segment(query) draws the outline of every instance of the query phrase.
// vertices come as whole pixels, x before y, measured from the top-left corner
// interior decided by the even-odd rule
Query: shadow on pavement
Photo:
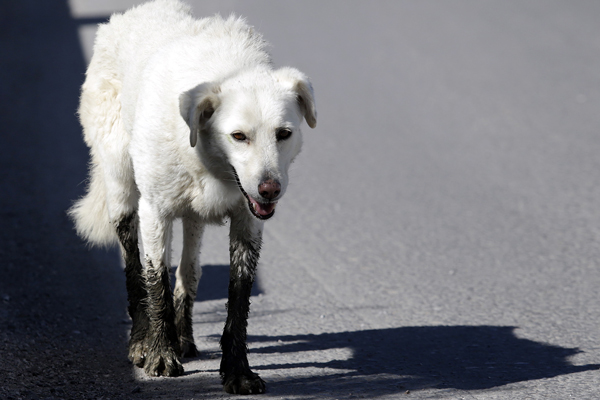
[[[575,348],[563,348],[516,337],[514,333],[514,327],[488,326],[433,326],[429,327],[410,327],[310,335],[278,336],[249,336],[249,342],[274,342],[278,344],[253,350],[253,353],[263,354],[280,353],[284,354],[342,348],[350,348],[352,355],[349,359],[318,363],[313,362],[263,366],[255,370],[290,369],[292,375],[295,368],[312,367],[333,369],[341,372],[330,375],[285,379],[270,383],[269,388],[277,394],[300,394],[317,396],[319,392],[350,393],[371,397],[427,388],[472,390],[487,389],[512,383],[546,378],[596,369],[600,367],[596,364],[580,366],[572,365],[567,358],[580,352]]]
[[[77,22],[71,18],[66,1],[0,0],[0,196],[0,367],[0,399],[71,398],[117,398],[134,384],[130,366],[126,359],[126,328],[124,324],[126,301],[123,274],[117,252],[89,251],[76,234],[65,212],[72,201],[83,194],[88,155],[76,115],[80,87],[84,79],[85,65],[77,33]]]

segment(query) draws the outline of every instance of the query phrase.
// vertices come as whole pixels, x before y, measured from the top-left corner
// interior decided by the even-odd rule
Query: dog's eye
[[[284,128],[280,129],[279,129],[276,136],[277,136],[277,140],[279,141],[288,139],[292,134],[292,131],[288,129]]]
[[[243,141],[247,140],[247,138],[245,134],[239,131],[236,131],[231,134],[231,135],[235,140],[239,141]]]

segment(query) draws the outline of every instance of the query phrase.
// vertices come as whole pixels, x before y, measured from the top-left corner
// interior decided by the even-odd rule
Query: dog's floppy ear
[[[313,89],[308,77],[295,68],[285,67],[275,71],[276,78],[283,86],[296,92],[300,109],[304,116],[308,125],[312,128],[316,128],[317,118],[317,113],[316,109]]]
[[[219,101],[218,94],[220,90],[218,85],[211,83],[203,83],[181,94],[179,100],[180,114],[186,122],[190,129],[190,144],[192,148],[197,144],[198,135],[212,115],[218,106]]]

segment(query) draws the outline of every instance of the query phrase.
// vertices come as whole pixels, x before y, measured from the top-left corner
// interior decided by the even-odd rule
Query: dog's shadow
[[[269,342],[274,344],[255,349],[251,352],[265,355],[298,353],[288,359],[293,360],[303,359],[302,352],[321,351],[345,348],[351,354],[347,359],[324,362],[292,362],[288,364],[266,365],[255,368],[258,372],[276,369],[289,370],[291,378],[284,378],[270,383],[269,388],[276,394],[315,394],[329,392],[344,394],[353,393],[362,397],[373,397],[426,388],[472,390],[487,389],[517,382],[542,379],[600,368],[598,364],[576,366],[569,362],[569,357],[581,352],[575,348],[565,348],[519,338],[514,333],[515,327],[501,326],[429,326],[425,327],[407,327],[309,335],[275,336],[251,336],[248,343]],[[326,373],[308,377],[295,374],[294,369],[307,367],[326,368]]]
[[[253,354],[267,358],[271,355],[282,355],[293,362],[283,364],[265,364],[254,367],[256,372],[266,374],[270,370],[284,370],[276,374],[282,378],[268,381],[269,392],[279,395],[300,395],[319,398],[319,394],[334,393],[341,395],[350,393],[367,398],[427,388],[470,390],[482,390],[517,382],[542,379],[600,368],[599,364],[574,365],[569,361],[570,357],[581,352],[576,348],[565,348],[521,338],[515,335],[515,327],[505,326],[425,326],[353,331],[312,335],[268,336],[249,336],[248,340]],[[229,265],[203,265],[196,301],[226,299],[229,274]],[[310,361],[310,352],[340,351],[350,356],[330,361]],[[253,296],[263,293],[260,282],[256,281],[252,292]],[[303,367],[321,371],[314,374],[298,373]]]

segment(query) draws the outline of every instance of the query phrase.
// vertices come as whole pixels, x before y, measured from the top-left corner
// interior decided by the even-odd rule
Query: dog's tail
[[[68,211],[69,216],[73,219],[77,233],[90,244],[102,246],[110,246],[117,243],[117,239],[115,227],[111,222],[107,201],[107,192],[101,167],[94,159],[94,155],[92,155],[92,161],[90,167],[90,174],[88,187],[86,195],[75,202],[74,204]]]
[[[68,212],[74,221],[77,233],[92,245],[108,246],[118,243],[116,228],[118,223],[125,217],[137,211],[138,194],[129,149],[130,136],[124,128],[121,113],[120,93],[121,83],[115,79],[108,79],[97,72],[93,59],[83,86],[79,114],[84,133],[85,140],[90,149],[91,158],[87,193],[73,205]]]
[[[78,113],[83,130],[84,138],[91,155],[87,193],[73,204],[68,213],[73,220],[78,234],[92,245],[109,246],[118,243],[116,227],[121,219],[136,212],[138,196],[129,149],[130,136],[124,128],[121,113],[121,103],[120,98],[122,84],[114,68],[118,64],[116,60],[116,50],[110,43],[118,43],[113,39],[114,34],[109,25],[101,25],[98,31],[93,56],[86,74],[86,79],[83,85]]]

